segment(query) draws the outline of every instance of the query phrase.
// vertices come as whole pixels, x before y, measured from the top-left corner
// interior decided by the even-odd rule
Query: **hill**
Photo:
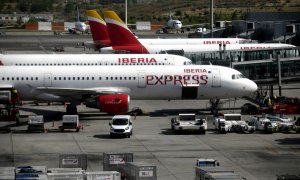
[[[171,13],[173,18],[177,18],[186,23],[202,23],[209,22],[210,12],[210,0],[166,0],[162,1],[154,0],[128,0],[128,23],[134,23],[138,20],[165,21],[169,18],[169,13]],[[76,19],[76,6],[78,5],[82,19],[84,19],[83,15],[86,9],[96,9],[100,12],[109,9],[117,11],[123,19],[125,15],[125,6],[124,0],[70,0],[66,1],[56,0],[33,0],[29,1],[23,0],[0,0],[0,13],[10,13],[14,12],[19,13],[36,13],[49,12],[54,14],[54,19],[59,20],[72,21]],[[229,20],[246,19],[247,13],[252,12],[300,12],[300,0],[218,0],[214,0],[214,8],[215,20]]]

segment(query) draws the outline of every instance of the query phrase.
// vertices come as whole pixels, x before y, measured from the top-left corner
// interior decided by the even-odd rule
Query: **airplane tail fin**
[[[106,24],[106,23],[102,17],[98,14],[96,10],[87,10],[86,13],[86,15],[88,18],[89,23],[91,32],[92,34],[93,41],[99,41],[103,43],[104,44],[109,45],[111,44],[107,29]]]
[[[114,11],[105,11],[104,13],[105,19],[107,26],[109,36],[112,43],[112,46],[140,46],[142,45],[131,31],[126,25]]]

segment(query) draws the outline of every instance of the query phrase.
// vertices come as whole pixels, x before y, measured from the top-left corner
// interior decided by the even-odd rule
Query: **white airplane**
[[[83,33],[87,31],[88,27],[85,23],[80,21],[79,11],[78,10],[78,6],[77,8],[77,21],[75,23],[75,28],[68,28],[68,31],[71,33],[76,34],[79,30],[79,32]]]
[[[205,43],[205,45],[193,44],[179,44],[174,40],[173,44],[148,44],[144,43],[135,37],[132,33],[124,23],[118,16],[114,11],[105,11],[104,13],[108,31],[112,45],[111,47],[101,48],[101,53],[112,53],[116,51],[127,51],[133,53],[152,53],[150,54],[162,53],[170,51],[181,51],[185,54],[196,54],[200,52],[213,52],[221,50],[222,47],[218,44],[226,44],[226,50],[231,51],[242,51],[254,49],[263,49],[268,48],[273,49],[280,48],[278,49],[285,48],[292,48],[296,46],[285,44],[274,43],[262,44],[235,44],[229,43],[225,40],[219,41],[215,41],[211,39],[209,43]]]
[[[191,65],[192,61],[189,59],[182,56],[165,54],[108,54],[104,55],[98,54],[45,54],[0,54],[0,65],[29,66],[84,66],[123,65]]]
[[[86,13],[89,22],[92,35],[93,39],[93,42],[85,42],[85,45],[91,47],[93,46],[97,48],[96,49],[107,46],[111,46],[111,41],[109,35],[107,31],[106,23],[103,19],[97,12],[96,10],[87,10]],[[178,45],[199,44],[234,44],[241,43],[247,40],[239,38],[191,38],[169,39],[146,39],[140,38],[138,39],[142,44],[155,45],[172,45],[176,44]],[[119,17],[115,14],[114,13],[114,19],[119,19]],[[125,23],[124,26],[126,26]]]
[[[246,78],[238,71],[227,67],[208,65],[194,65],[190,66],[109,66],[70,66],[0,66],[0,89],[16,88],[22,100],[41,100],[56,102],[72,102],[67,108],[67,112],[72,112],[70,107],[80,103],[85,102],[88,107],[97,108],[104,112],[115,114],[127,112],[130,99],[153,100],[194,99],[227,98],[246,96],[257,90],[257,85],[252,81]]]

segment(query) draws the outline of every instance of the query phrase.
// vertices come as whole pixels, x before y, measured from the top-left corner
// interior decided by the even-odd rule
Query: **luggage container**
[[[79,168],[83,170],[86,170],[87,168],[87,155],[83,154],[61,154],[63,155],[59,155],[59,168],[77,168],[75,169]]]
[[[81,169],[83,168],[49,168],[47,172],[50,173],[57,173],[72,172],[83,172],[85,171]]]
[[[28,123],[27,132],[37,131],[44,132],[44,119],[42,115],[39,115],[35,116],[28,116]]]
[[[95,171],[97,172],[87,172],[85,173],[86,179],[87,180],[121,180],[121,174],[119,172],[115,171],[97,171],[99,172]]]
[[[215,167],[196,167],[195,170],[195,180],[201,180],[205,179],[205,175],[209,173],[234,173],[234,171],[223,167],[217,166]]]
[[[203,179],[208,180],[242,180],[246,179],[242,177],[238,174],[230,172],[221,172],[219,173],[209,173],[205,174],[205,178]]]
[[[86,179],[83,177],[85,177],[83,172],[62,172],[60,173],[47,173],[47,176],[48,180],[82,180]]]
[[[147,164],[149,163],[143,162],[129,162],[125,164],[124,169],[124,178],[126,178],[126,180],[155,180],[157,179],[156,170],[156,166],[152,165]],[[122,173],[122,177],[123,179],[123,175]]]
[[[11,91],[7,90],[2,90],[4,91],[0,91],[0,103],[10,103],[11,101]]]
[[[15,178],[15,167],[0,167],[0,180],[14,180]]]
[[[15,179],[18,180],[24,180],[28,179],[33,180],[47,180],[47,174],[46,176],[47,171],[47,167],[45,166],[21,166],[16,168],[15,169]]]
[[[62,126],[59,126],[59,130],[63,132],[66,129],[75,129],[77,133],[78,131],[79,133],[80,128],[82,128],[79,123],[79,116],[77,115],[63,115],[62,122]]]
[[[106,171],[117,171],[122,173],[121,170],[125,163],[129,162],[133,162],[133,153],[103,153],[103,170]]]

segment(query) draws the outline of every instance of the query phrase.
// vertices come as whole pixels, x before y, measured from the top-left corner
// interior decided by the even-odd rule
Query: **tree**
[[[21,3],[18,4],[18,9],[22,12],[28,12],[29,8],[29,6],[30,4],[25,1],[27,0],[23,0],[19,2]]]
[[[231,14],[231,20],[238,20],[238,14],[236,10]]]

